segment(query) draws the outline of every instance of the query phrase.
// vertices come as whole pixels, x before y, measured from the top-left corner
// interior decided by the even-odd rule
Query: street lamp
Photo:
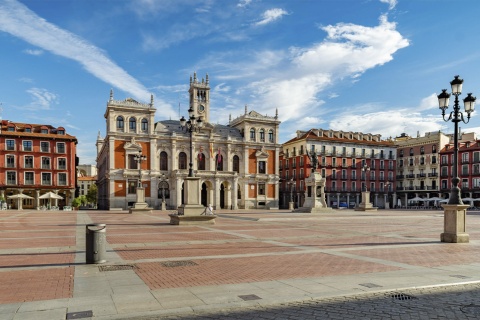
[[[295,182],[293,179],[293,177],[291,180],[286,183],[290,186],[290,202],[293,202],[293,189]]]
[[[361,170],[363,171],[361,172],[364,172],[366,178],[366,182],[365,187],[363,191],[368,191],[368,183],[369,179],[368,174],[370,170],[370,167],[365,164],[364,165]]]
[[[134,158],[137,163],[137,164],[139,171],[139,176],[138,187],[142,187],[141,180],[141,162],[146,160],[147,158],[146,156],[141,153],[141,151],[139,151],[137,155],[136,153],[134,156]]]
[[[453,109],[450,113],[448,119],[445,118],[445,112],[449,105],[450,94],[447,93],[447,89],[442,89],[442,93],[438,95],[439,107],[442,111],[442,116],[444,121],[447,122],[451,120],[454,124],[454,156],[452,186],[448,205],[463,205],[460,194],[461,191],[459,186],[458,167],[458,123],[461,121],[466,124],[470,119],[470,115],[474,110],[474,108],[476,97],[472,96],[472,93],[468,93],[466,97],[463,99],[464,103],[464,109],[467,114],[467,120],[464,119],[464,116],[460,109],[458,96],[461,94],[462,90],[463,79],[460,79],[458,75],[450,82],[452,93],[455,97]]]
[[[193,172],[193,139],[192,141],[193,132],[200,132],[200,130],[203,126],[203,122],[200,117],[197,119],[194,114],[194,110],[191,106],[188,110],[189,116],[189,120],[186,120],[183,116],[180,120],[180,124],[181,128],[190,134],[190,153],[189,172],[188,177],[194,177]]]
[[[165,190],[166,186],[165,184],[166,178],[165,174],[163,174],[159,177],[160,181],[160,185],[162,190],[162,203],[166,202],[165,201]]]

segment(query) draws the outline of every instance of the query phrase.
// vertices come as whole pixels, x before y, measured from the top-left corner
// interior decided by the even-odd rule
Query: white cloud
[[[380,0],[380,2],[389,4],[389,10],[390,10],[394,9],[397,4],[397,0]]]
[[[48,90],[40,88],[32,88],[26,91],[31,95],[32,101],[28,105],[22,106],[22,109],[31,110],[52,110],[52,104],[58,104],[59,96],[56,94],[48,91]]]
[[[422,100],[417,110],[422,111],[438,108],[438,101],[437,94],[434,93],[429,96],[423,99]]]
[[[251,0],[240,0],[237,5],[237,7],[241,7],[242,8],[247,6],[253,1]]]
[[[267,24],[275,21],[279,19],[283,16],[288,14],[288,12],[282,9],[278,8],[273,8],[275,9],[270,9],[265,11],[262,15],[262,20],[259,21],[254,24],[257,26],[265,25]]]
[[[27,49],[23,51],[25,53],[31,55],[36,55],[34,56],[42,55],[44,51],[43,50],[35,49],[37,50]]]
[[[41,18],[22,4],[14,0],[5,0],[0,5],[0,30],[22,39],[31,44],[53,53],[73,60],[78,62],[90,73],[101,80],[127,92],[140,101],[147,101],[151,95],[146,88],[134,78],[108,58],[106,54],[100,49],[83,39],[67,31],[63,30]]]

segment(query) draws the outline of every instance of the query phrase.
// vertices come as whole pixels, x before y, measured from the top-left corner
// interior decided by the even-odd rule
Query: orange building
[[[193,168],[196,177],[200,178],[200,198],[203,205],[211,204],[217,209],[255,208],[260,209],[278,208],[279,180],[278,162],[281,146],[278,142],[279,123],[278,116],[266,116],[253,111],[248,111],[246,106],[243,114],[224,125],[211,122],[210,91],[208,76],[200,81],[195,74],[190,79],[189,95],[191,108],[196,119],[202,119],[204,126],[192,135],[193,152],[190,159],[190,134],[181,129],[179,120],[171,120],[153,121],[156,112],[152,96],[149,104],[143,104],[129,98],[122,101],[114,100],[112,91],[105,112],[106,124],[106,136],[97,138],[98,203],[99,209],[128,208],[136,201],[136,188],[140,179],[145,191],[145,200],[153,209],[159,209],[164,199],[168,209],[176,209],[184,203],[183,183],[188,174],[189,163],[193,163]],[[138,163],[136,158],[141,153],[147,159]]]
[[[75,196],[76,184],[76,148],[77,140],[74,136],[68,135],[63,127],[56,128],[50,125],[28,124],[2,120],[0,130],[0,179],[0,198],[6,200],[11,207],[15,208],[20,205],[24,208],[34,209],[49,204],[61,207],[68,205]],[[63,199],[56,200],[42,199],[41,196],[49,191],[60,195]],[[14,198],[15,194],[23,194],[31,198],[23,199],[21,204]]]

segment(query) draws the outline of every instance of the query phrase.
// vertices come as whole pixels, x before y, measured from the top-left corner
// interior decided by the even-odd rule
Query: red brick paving
[[[138,263],[135,271],[151,289],[185,287],[211,285],[234,284],[253,282],[314,277],[380,272],[396,270],[400,268],[319,253],[315,254],[299,254],[240,258],[193,260],[199,265],[179,267],[165,267],[160,262],[144,263]]]
[[[44,268],[36,270],[20,270],[16,271],[0,272],[0,304],[29,301],[48,300],[53,299],[68,298],[72,297],[73,291],[74,267],[65,267],[61,268]]]
[[[9,254],[0,254],[0,268],[11,267],[35,267],[57,265],[64,265],[73,264],[75,259],[75,252],[52,253],[50,252],[42,252],[40,253]]]
[[[215,240],[226,240],[237,239],[240,237],[219,232],[213,232],[209,231],[201,232],[188,232],[168,233],[146,234],[141,233],[141,230],[137,229],[134,234],[129,232],[125,235],[109,236],[107,231],[107,242],[111,244],[134,243],[157,242],[184,241],[192,241]]]

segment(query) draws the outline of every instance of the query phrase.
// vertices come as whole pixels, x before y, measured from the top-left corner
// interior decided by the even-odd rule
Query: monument
[[[145,189],[142,184],[141,181],[141,162],[146,160],[148,158],[140,152],[139,150],[138,154],[134,154],[134,158],[137,163],[137,164],[139,171],[139,176],[138,185],[136,191],[136,201],[134,204],[134,206],[129,209],[129,213],[133,214],[134,213],[150,213],[152,212],[152,208],[148,207],[148,205],[145,201]],[[132,139],[133,144],[134,143],[134,139]]]
[[[307,156],[309,157],[311,168],[311,172],[310,176],[305,179],[306,191],[305,201],[302,207],[298,208],[295,212],[320,213],[329,212],[333,209],[328,207],[325,198],[325,180],[320,173],[315,171],[318,167],[318,157],[314,149],[313,151],[309,152],[307,150]]]

